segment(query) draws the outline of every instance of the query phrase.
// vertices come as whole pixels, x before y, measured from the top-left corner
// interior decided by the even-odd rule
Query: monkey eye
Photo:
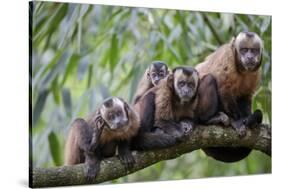
[[[120,112],[122,111],[118,111],[114,114],[119,117],[120,117],[122,113]]]
[[[153,77],[156,77],[157,74],[154,72],[150,75]]]
[[[113,113],[109,113],[108,116],[108,117],[109,120],[113,120],[115,116],[114,115]]]
[[[248,49],[249,48],[241,48],[240,51],[240,53],[244,54],[247,53]]]
[[[164,72],[160,72],[159,75],[160,77],[164,77]]]
[[[251,49],[251,50],[253,54],[258,54],[259,53],[259,49],[255,48]]]
[[[179,87],[183,87],[185,84],[185,82],[183,81],[181,81],[178,83]]]
[[[188,86],[191,88],[193,88],[195,84],[193,82],[189,82],[191,83],[188,83]]]

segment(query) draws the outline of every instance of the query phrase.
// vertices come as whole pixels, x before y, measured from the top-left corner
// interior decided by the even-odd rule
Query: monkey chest
[[[175,121],[179,121],[183,119],[193,119],[194,117],[194,111],[192,107],[186,106],[177,106],[175,107],[174,108],[174,117]]]
[[[257,85],[259,81],[258,76],[254,75],[246,75],[244,76],[238,75],[232,74],[234,75],[227,75],[221,76],[220,80],[218,81],[219,91],[220,95],[223,96],[227,95],[228,96],[245,96],[252,95],[256,89]]]

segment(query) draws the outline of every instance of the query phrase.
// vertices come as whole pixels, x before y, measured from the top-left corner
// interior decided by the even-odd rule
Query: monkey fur
[[[261,80],[261,70],[263,43],[259,36],[252,32],[241,32],[237,37],[232,39],[231,42],[222,46],[213,53],[207,57],[203,63],[197,65],[196,68],[198,70],[200,77],[204,77],[207,74],[211,74],[215,77],[218,87],[218,91],[221,104],[220,110],[226,113],[231,119],[231,124],[241,137],[245,135],[245,128],[262,122],[262,111],[256,110],[253,114],[251,111],[251,104],[252,98]],[[225,162],[233,162],[238,161],[248,156],[252,149],[241,147],[232,148],[228,147],[217,148],[211,147],[209,148],[203,149],[207,154],[217,160]]]
[[[134,159],[130,151],[130,139],[137,134],[140,124],[139,116],[135,112],[127,103],[120,98],[113,97],[104,101],[102,105],[98,108],[94,114],[90,116],[86,121],[82,119],[77,119],[73,122],[68,135],[65,148],[65,165],[72,165],[82,163],[86,163],[86,177],[89,181],[95,178],[100,168],[100,161],[104,158],[114,156],[116,153],[116,149],[118,149],[118,157],[125,166],[127,168],[131,168],[134,163]]]

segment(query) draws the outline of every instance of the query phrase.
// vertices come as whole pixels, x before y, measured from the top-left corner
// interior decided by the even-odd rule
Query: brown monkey
[[[260,110],[256,110],[252,115],[251,110],[251,101],[254,93],[260,81],[261,75],[260,67],[262,62],[263,42],[257,34],[252,32],[240,32],[237,37],[232,39],[231,42],[222,46],[213,53],[207,57],[203,63],[197,65],[196,68],[202,78],[207,74],[212,74],[215,78],[217,82],[219,95],[221,103],[220,111],[225,112],[233,120],[231,125],[237,130],[240,136],[245,135],[245,127],[261,123],[262,119],[262,114]],[[238,161],[246,157],[251,151],[251,149],[242,147],[233,148],[225,147],[219,148],[208,148],[204,150],[208,155],[218,160],[226,162],[233,162]]]
[[[181,140],[183,136],[188,134],[192,129],[194,123],[216,123],[220,122],[224,123],[228,121],[228,117],[222,113],[217,114],[218,106],[218,98],[216,82],[212,75],[206,75],[200,81],[198,73],[193,67],[178,67],[172,70],[172,74],[160,81],[158,85],[149,90],[146,94],[141,97],[134,107],[137,112],[139,113],[141,122],[141,127],[137,136],[132,141],[132,145],[134,149],[143,150],[156,149],[163,148],[174,145],[177,141]]]
[[[167,66],[164,62],[160,61],[155,61],[147,68],[141,80],[140,81],[135,94],[134,100],[134,104],[140,99],[142,95],[143,95],[151,88],[157,85],[161,79],[164,79],[169,73],[168,67]]]
[[[137,134],[140,124],[139,117],[127,103],[120,98],[113,97],[104,101],[102,105],[98,108],[94,114],[90,116],[86,121],[82,119],[77,119],[72,123],[66,143],[65,150],[65,164],[70,165],[82,163],[86,162],[86,178],[89,180],[95,178],[100,169],[100,161],[104,158],[113,156],[116,154],[116,150],[118,147],[118,156],[127,169],[132,167],[134,163],[134,159],[129,149],[129,145],[131,138]]]

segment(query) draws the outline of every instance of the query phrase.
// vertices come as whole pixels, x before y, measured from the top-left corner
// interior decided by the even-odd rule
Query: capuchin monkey
[[[127,168],[132,168],[135,162],[130,150],[130,144],[131,138],[137,134],[140,124],[139,116],[135,112],[122,98],[112,97],[113,98],[106,99],[93,115],[92,115],[86,120],[79,118],[73,122],[68,135],[65,148],[65,165],[72,165],[82,163],[86,163],[86,179],[90,181],[95,178],[99,171],[100,167],[100,161],[104,158],[114,156],[116,153],[116,149],[118,149],[118,157],[125,166]]]
[[[263,46],[263,41],[256,33],[250,32],[241,32],[234,38],[228,43],[222,46],[213,53],[207,57],[203,63],[197,65],[196,68],[198,70],[200,77],[204,77],[207,74],[211,74],[215,77],[218,87],[218,91],[221,104],[220,110],[226,113],[231,119],[231,125],[238,133],[242,138],[246,133],[246,127],[252,127],[262,122],[262,112],[259,110],[255,110],[253,114],[251,111],[251,106],[252,98],[261,80],[261,69]],[[212,147],[203,149],[207,154],[217,160],[225,162],[235,162],[247,157],[251,150],[251,149],[244,147],[221,147],[219,148]]]
[[[160,61],[155,61],[147,68],[141,80],[140,81],[135,94],[134,100],[134,104],[136,104],[139,99],[151,88],[155,86],[159,83],[159,81],[165,78],[169,73],[168,67],[167,66],[164,62]]]
[[[177,67],[165,79],[161,80],[159,84],[151,89],[139,99],[139,101],[133,106],[140,116],[141,126],[138,134],[132,141],[133,149],[141,150],[145,150],[165,148],[173,145],[182,140],[182,138],[191,132],[194,123],[216,124],[217,123],[228,124],[228,117],[222,113],[218,113],[218,98],[216,82],[213,76],[209,74],[200,79],[197,71],[191,67]]]

